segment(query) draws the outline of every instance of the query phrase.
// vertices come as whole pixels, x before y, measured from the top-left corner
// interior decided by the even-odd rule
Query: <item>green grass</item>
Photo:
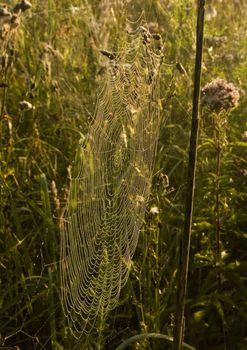
[[[96,325],[94,332],[87,338],[75,339],[69,329],[61,307],[59,265],[59,219],[67,197],[70,173],[79,139],[86,133],[94,112],[98,89],[103,81],[107,60],[100,54],[99,49],[117,50],[127,13],[123,11],[122,2],[87,0],[68,1],[58,0],[41,1],[33,0],[31,9],[22,14],[20,26],[11,32],[11,37],[1,41],[0,94],[1,119],[0,134],[1,189],[0,236],[1,241],[0,266],[1,281],[0,294],[0,345],[5,346],[17,346],[21,349],[89,349],[115,349],[122,341],[141,333],[160,333],[173,336],[179,239],[183,226],[185,187],[192,102],[193,74],[195,51],[196,1],[189,0],[144,1],[147,22],[158,23],[158,30],[165,44],[165,54],[161,77],[162,123],[152,192],[129,280],[121,294],[118,306],[107,319]],[[223,350],[225,340],[227,350],[243,350],[247,347],[246,310],[247,278],[246,239],[247,216],[246,211],[246,164],[247,142],[241,139],[246,128],[247,102],[244,93],[238,107],[228,115],[227,141],[221,159],[220,192],[222,290],[218,288],[215,261],[215,246],[214,211],[216,200],[216,156],[210,116],[206,110],[202,111],[199,142],[194,215],[186,308],[185,341],[198,350]],[[246,1],[217,1],[213,3],[218,15],[206,22],[202,85],[217,77],[223,77],[247,92],[247,27],[244,14],[247,10]],[[158,339],[139,339],[131,348],[159,350],[170,346]],[[138,18],[144,2],[137,0],[127,5],[132,20]],[[20,110],[19,102],[26,100],[34,107],[29,110]],[[161,173],[169,175],[169,188],[163,184]],[[188,73],[183,75],[176,67],[178,61]],[[150,213],[152,205],[160,209],[157,214]],[[3,56],[7,54],[10,64],[3,65]],[[10,9],[17,2],[8,0]]]

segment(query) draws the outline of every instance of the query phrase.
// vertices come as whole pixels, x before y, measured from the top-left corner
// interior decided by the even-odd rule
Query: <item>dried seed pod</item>
[[[45,43],[44,46],[44,52],[48,54],[50,54],[54,57],[60,59],[58,58],[63,58],[63,57],[59,50],[55,49],[54,48],[52,45]]]
[[[179,62],[177,62],[176,65],[177,70],[183,75],[188,76],[188,75],[183,65]]]
[[[33,105],[29,102],[24,100],[20,102],[19,101],[19,106],[21,110],[26,111],[33,109]]]
[[[148,31],[147,28],[146,28],[143,26],[142,26],[139,28],[140,32],[145,33],[149,32]]]
[[[80,139],[79,140],[79,144],[82,148],[86,148],[87,143],[88,139],[88,134],[84,135],[82,134]]]
[[[0,17],[10,17],[11,16],[11,12],[9,12],[6,6],[2,6],[4,7],[0,8]]]
[[[152,36],[153,39],[156,40],[161,40],[161,35],[157,33],[153,33]]]
[[[17,28],[20,24],[20,17],[16,14],[14,13],[12,16],[10,22],[12,30],[13,29]]]
[[[143,44],[147,45],[151,43],[149,42],[151,42],[149,33],[147,32],[148,33],[144,33],[143,36]]]
[[[60,210],[60,201],[59,199],[58,192],[56,184],[54,180],[52,180],[51,185],[52,192],[55,205],[57,211],[59,212]]]
[[[58,80],[52,80],[51,85],[53,91],[55,92],[59,91],[59,85],[57,81]]]
[[[0,64],[3,69],[7,68],[9,60],[8,59],[8,54],[6,53],[1,56],[0,57]]]
[[[10,19],[12,15],[11,12],[9,12],[6,6],[2,6],[4,7],[0,8],[0,24],[2,25],[9,22]]]
[[[217,11],[215,7],[213,5],[209,4],[206,9],[205,14],[205,19],[206,21],[210,21],[217,16]]]
[[[0,38],[1,40],[5,40],[5,39],[8,34],[10,30],[10,26],[8,22],[7,24],[6,22],[1,25],[1,19],[0,22]]]
[[[157,33],[157,35],[160,31],[160,27],[158,23],[156,22],[148,22],[146,25],[146,26],[148,30],[151,34]]]
[[[109,59],[112,60],[116,59],[116,54],[114,53],[109,52],[105,50],[100,50],[100,53],[105,56]]]
[[[32,7],[32,5],[29,1],[25,0],[23,0],[18,3],[16,5],[13,10],[13,12],[17,13],[20,12],[24,12]]]
[[[162,180],[162,184],[164,188],[170,187],[169,186],[169,178],[167,174],[161,173],[161,175],[160,175]]]
[[[0,82],[0,88],[5,88],[10,86],[8,84],[4,82]]]

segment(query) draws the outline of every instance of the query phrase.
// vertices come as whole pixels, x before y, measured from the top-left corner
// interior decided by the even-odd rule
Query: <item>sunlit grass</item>
[[[179,237],[183,224],[183,212],[187,157],[191,113],[192,79],[195,49],[195,1],[145,1],[147,23],[161,34],[165,45],[161,90],[162,108],[162,124],[152,194],[132,267],[130,278],[121,295],[119,306],[104,320],[97,324],[95,330],[87,339],[75,340],[71,334],[61,308],[59,266],[59,218],[67,197],[70,173],[79,140],[86,134],[93,117],[98,88],[103,80],[107,62],[99,50],[117,50],[126,15],[120,3],[108,1],[32,1],[32,8],[21,14],[19,25],[12,28],[9,37],[0,41],[1,55],[0,60],[1,160],[1,259],[0,324],[1,346],[17,346],[21,349],[81,349],[83,343],[86,349],[114,349],[125,339],[142,332],[157,332],[173,336]],[[221,293],[217,292],[217,274],[214,259],[215,249],[213,235],[215,196],[215,154],[213,137],[209,132],[210,117],[205,111],[202,116],[195,200],[195,216],[193,228],[186,317],[186,342],[200,349],[223,350],[222,319],[225,325],[227,349],[244,349],[246,345],[246,254],[244,247],[246,238],[247,217],[245,208],[246,198],[246,140],[241,140],[246,129],[247,102],[243,93],[237,108],[229,114],[227,133],[228,140],[221,166],[221,246],[226,255],[222,259],[223,286]],[[223,78],[245,91],[247,87],[247,27],[245,17],[247,10],[245,1],[217,0],[212,5],[214,9],[206,23],[203,74],[203,85],[216,78]],[[134,349],[162,349],[161,340],[145,339],[136,343]],[[140,0],[128,4],[131,20],[138,18],[144,3]],[[169,186],[163,182],[161,174],[169,176]],[[9,12],[19,1],[9,1]],[[21,108],[23,100],[33,107]],[[186,75],[178,69],[178,63],[185,69]],[[159,208],[155,212],[149,211],[153,207]],[[10,64],[6,64],[6,52]]]

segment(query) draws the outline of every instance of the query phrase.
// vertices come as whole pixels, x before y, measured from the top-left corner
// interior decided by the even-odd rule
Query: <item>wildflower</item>
[[[208,106],[212,111],[218,112],[221,110],[229,110],[229,109],[237,106],[240,96],[240,92],[232,83],[228,83],[226,80],[217,78],[205,85],[202,89],[202,95],[201,102],[202,106]]]

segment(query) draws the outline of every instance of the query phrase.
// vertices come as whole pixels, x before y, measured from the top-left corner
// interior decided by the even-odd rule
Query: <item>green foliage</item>
[[[195,51],[195,1],[187,0],[140,1],[128,2],[126,13],[122,2],[90,0],[61,1],[55,0],[43,1],[33,0],[31,8],[20,15],[20,24],[10,30],[10,34],[0,41],[0,109],[1,113],[0,128],[1,195],[0,226],[1,249],[0,262],[1,279],[0,300],[0,346],[17,346],[21,349],[115,349],[123,340],[140,333],[162,333],[172,337],[176,294],[176,279],[179,256],[178,242],[183,228],[184,196],[191,111],[192,81]],[[128,11],[132,20],[137,19],[144,6],[149,29],[161,33],[165,46],[161,88],[162,124],[152,192],[129,280],[122,292],[118,307],[105,320],[101,320],[88,338],[74,339],[69,330],[61,308],[59,265],[59,219],[66,200],[71,170],[79,140],[84,136],[93,117],[98,88],[104,77],[107,59],[100,54],[99,49],[117,50]],[[246,197],[246,140],[243,136],[246,129],[247,53],[246,1],[217,1],[208,4],[204,51],[203,84],[220,77],[232,82],[243,91],[239,106],[227,114],[220,160],[220,174],[217,170],[217,150],[211,113],[203,108],[199,142],[194,215],[186,315],[185,341],[196,348],[210,350],[225,349],[244,350],[247,346],[246,273],[247,269],[246,248],[247,228]],[[133,349],[164,349],[161,339],[140,339],[133,345]],[[216,237],[216,212],[219,218],[220,250],[217,258]],[[10,10],[17,3],[8,0]],[[217,12],[214,17],[211,6]],[[219,205],[216,211],[216,197]]]

